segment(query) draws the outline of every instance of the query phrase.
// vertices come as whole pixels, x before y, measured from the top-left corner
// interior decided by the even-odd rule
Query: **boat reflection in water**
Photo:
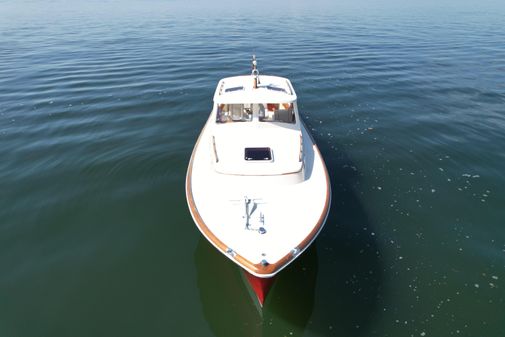
[[[305,253],[278,276],[262,310],[260,310],[250,298],[251,294],[247,284],[242,281],[241,270],[227,259],[223,259],[221,254],[216,250],[205,240],[201,238],[198,243],[194,256],[197,273],[197,283],[199,290],[203,313],[214,335],[219,337],[262,336],[301,336],[308,324],[314,305],[314,296],[318,267],[317,249],[313,244]]]

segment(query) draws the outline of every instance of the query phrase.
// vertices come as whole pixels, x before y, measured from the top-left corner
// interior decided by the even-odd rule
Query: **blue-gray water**
[[[352,336],[505,336],[505,6],[499,2],[404,4],[398,2],[363,4],[320,2],[275,5],[267,2],[213,4],[201,2],[191,8],[183,2],[90,2],[84,5],[65,1],[0,2],[0,333],[1,337],[58,336]],[[183,183],[191,150],[211,108],[212,95],[219,78],[249,72],[251,54],[256,53],[261,73],[290,77],[298,93],[300,108],[325,158],[332,179],[333,201],[327,225],[313,247],[281,275],[266,303],[263,318],[258,315],[237,268],[202,239],[187,210]]]

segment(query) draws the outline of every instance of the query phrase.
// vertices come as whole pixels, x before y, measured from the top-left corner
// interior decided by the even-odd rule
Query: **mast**
[[[255,89],[257,89],[259,83],[259,72],[257,68],[257,62],[256,57],[257,56],[253,55],[252,62],[252,70],[251,75],[254,76],[254,80],[253,87]]]

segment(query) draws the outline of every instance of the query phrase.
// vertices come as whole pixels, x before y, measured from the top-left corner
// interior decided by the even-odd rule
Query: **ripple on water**
[[[115,1],[58,10],[57,1],[40,6],[30,2],[25,12],[6,4],[0,16],[0,85],[2,89],[0,109],[0,264],[0,291],[7,297],[0,305],[7,331],[20,335],[65,335],[55,328],[67,321],[69,331],[77,326],[87,335],[96,334],[96,321],[112,331],[108,323],[130,317],[140,307],[136,320],[114,328],[114,334],[141,330],[150,334],[211,335],[227,328],[204,309],[210,308],[226,317],[236,308],[209,301],[205,287],[211,281],[205,270],[213,261],[206,245],[199,244],[197,265],[192,256],[198,235],[185,208],[184,179],[192,148],[211,108],[215,85],[221,77],[249,73],[250,54],[257,53],[261,74],[278,74],[290,78],[296,88],[303,117],[325,157],[332,180],[333,202],[329,221],[310,259],[316,260],[317,282],[305,315],[310,322],[292,320],[282,307],[290,304],[279,290],[263,335],[386,335],[393,336],[504,335],[503,238],[505,164],[504,59],[502,15],[485,7],[433,9],[420,4],[407,12],[404,5],[335,5],[339,10],[322,10],[297,4],[255,12],[262,4],[256,0],[245,14],[233,5],[216,13],[215,4],[178,12],[167,3],[118,8]],[[172,277],[173,265],[186,277],[183,284]],[[240,327],[258,323],[244,315]],[[243,295],[238,287],[229,297],[238,300]],[[95,309],[100,302],[108,319]],[[190,278],[200,278],[196,288]]]

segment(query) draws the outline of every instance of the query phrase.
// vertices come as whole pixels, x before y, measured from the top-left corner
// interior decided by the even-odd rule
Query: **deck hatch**
[[[270,90],[280,92],[287,93],[287,92],[284,88],[278,87],[271,85],[267,85],[266,88]]]
[[[248,161],[253,161],[251,160],[258,161],[271,161],[272,159],[272,152],[270,148],[268,147],[259,147],[257,148],[245,148],[245,152],[244,159]]]
[[[237,91],[244,90],[244,87],[242,86],[235,86],[237,87],[233,87],[225,89],[225,92],[232,92]]]

